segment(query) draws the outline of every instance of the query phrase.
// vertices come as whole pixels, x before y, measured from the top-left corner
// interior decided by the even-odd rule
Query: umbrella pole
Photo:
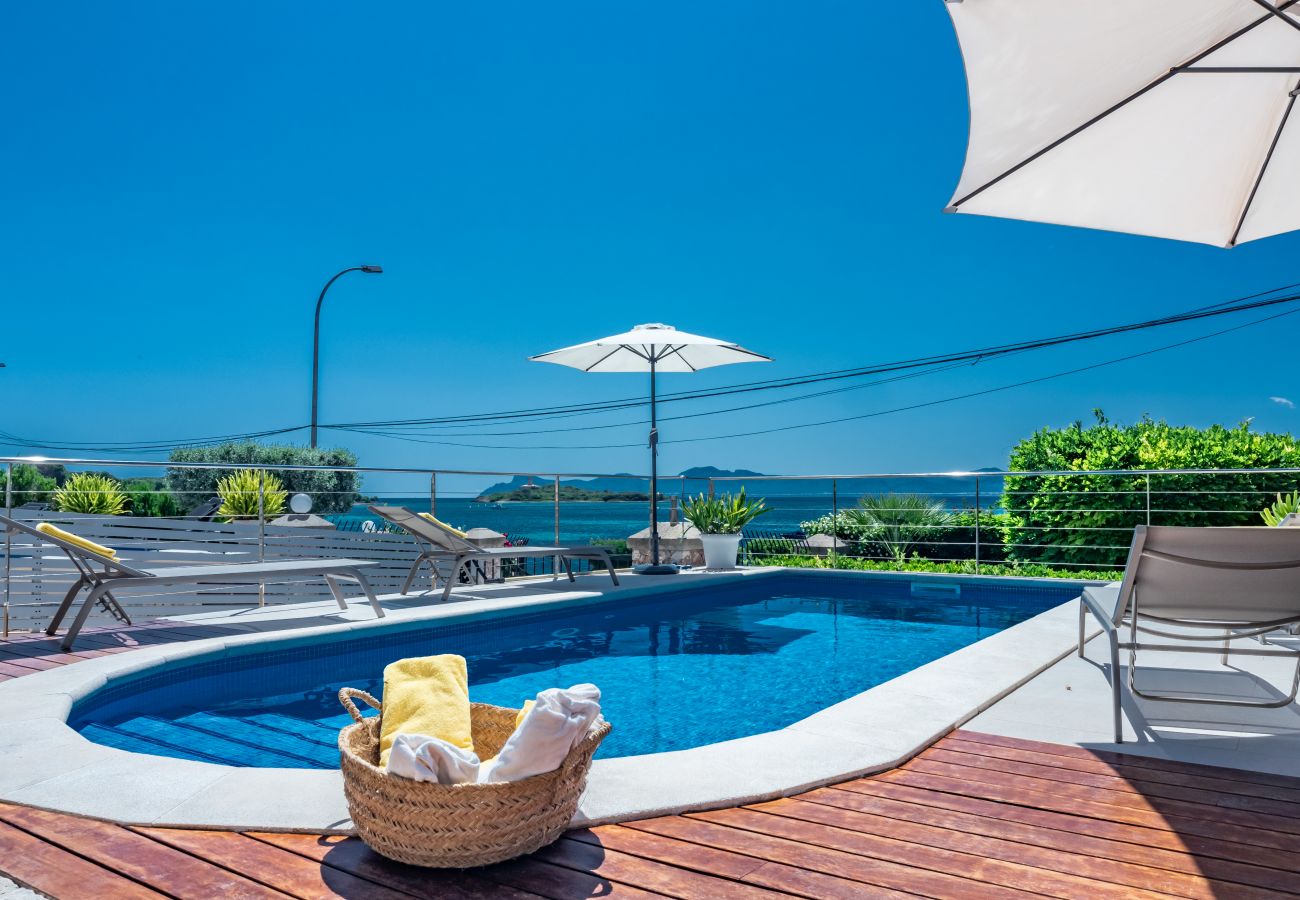
[[[651,426],[649,439],[651,454],[650,503],[651,551],[651,564],[655,567],[660,566],[657,500],[657,446],[658,440],[656,406],[656,363],[655,348],[652,347],[650,357],[650,404]]]

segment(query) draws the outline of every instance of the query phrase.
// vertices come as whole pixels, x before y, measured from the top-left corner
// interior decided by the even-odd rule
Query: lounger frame
[[[566,546],[481,548],[407,508],[371,504],[368,509],[376,515],[410,534],[421,550],[410,569],[400,593],[407,595],[422,565],[429,562],[433,589],[437,589],[439,574],[436,562],[448,559],[451,563],[439,600],[448,601],[452,588],[458,583],[462,570],[473,563],[486,576],[482,563],[493,560],[556,557],[564,568],[570,582],[576,581],[571,560],[580,559],[603,562],[614,585],[619,586],[618,577],[607,549],[595,546]]]

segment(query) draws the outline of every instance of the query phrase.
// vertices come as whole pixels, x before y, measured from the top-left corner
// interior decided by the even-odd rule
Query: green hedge
[[[171,454],[168,461],[176,463],[223,463],[257,467],[281,465],[356,467],[357,458],[352,452],[342,449],[309,448],[286,445],[262,445],[250,441],[223,444],[211,447],[176,449]],[[315,514],[346,513],[359,499],[359,476],[354,472],[284,471],[276,473],[290,495],[301,492],[311,495]],[[167,485],[187,509],[217,494],[217,481],[234,470],[230,469],[192,469],[168,468]]]
[[[1058,476],[1019,475],[1006,478],[1002,505],[1007,511],[1007,558],[1013,561],[1075,566],[1123,565],[1133,528],[1139,524],[1206,526],[1261,525],[1260,511],[1280,492],[1295,489],[1298,477],[1283,474],[1143,476],[1108,476],[1083,474]],[[1097,425],[1085,428],[1080,422],[1063,429],[1045,429],[1018,443],[1011,453],[1009,468],[1014,471],[1128,469],[1218,469],[1300,467],[1300,447],[1291,435],[1252,432],[1247,421],[1234,428],[1173,426],[1146,418],[1130,426],[1113,425],[1098,412]],[[1151,507],[1148,513],[1146,485],[1150,479]]]
[[[952,526],[925,528],[923,541],[913,545],[909,554],[923,559],[954,560],[975,559],[976,515],[975,510],[964,510],[957,513]],[[853,523],[841,512],[838,518],[828,514],[800,524],[804,534],[833,534],[845,542],[844,555],[886,558],[891,556],[889,548],[874,539],[873,529]],[[1007,517],[983,509],[979,514],[979,556],[981,561],[1000,561],[1006,558],[1004,544],[1008,522]],[[764,552],[779,552],[779,548],[764,548]]]
[[[1029,563],[981,563],[978,574],[973,561],[951,562],[938,562],[921,559],[910,559],[900,564],[887,560],[880,561],[834,554],[823,557],[816,557],[804,555],[772,556],[755,559],[750,563],[756,565],[865,571],[891,571],[969,575],[973,574],[1103,581],[1117,581],[1122,573],[1115,570],[1064,569]]]

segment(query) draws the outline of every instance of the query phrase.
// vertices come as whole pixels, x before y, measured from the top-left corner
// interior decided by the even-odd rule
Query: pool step
[[[327,756],[315,745],[304,746],[291,736],[255,726],[241,727],[240,721],[204,713],[178,720],[171,720],[150,716],[137,717],[111,726],[116,735],[112,745],[124,749],[163,752],[167,755],[238,766],[312,768],[333,768],[337,763],[337,750]],[[139,747],[130,742],[133,738],[145,741],[147,746]],[[82,730],[89,738],[96,739],[86,730]]]

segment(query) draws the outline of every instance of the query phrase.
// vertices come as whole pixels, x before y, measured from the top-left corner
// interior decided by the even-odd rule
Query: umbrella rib
[[[1300,30],[1300,23],[1284,13],[1285,6],[1280,8],[1265,0],[1251,0],[1257,5],[1265,9],[1272,15],[1277,17],[1296,30]]]
[[[687,367],[693,372],[698,372],[698,369],[691,364],[680,352],[684,345],[671,348],[669,352],[665,354],[662,358],[672,355],[678,356]]]
[[[1178,74],[1176,69],[1172,69],[1147,85],[1100,113],[951,204],[946,211],[955,212],[960,206],[986,190],[992,187],[1098,122],[1154,89]],[[1270,14],[1252,22],[1193,57],[1184,66],[1193,65],[1273,18]],[[1280,12],[1296,4],[1299,0],[1287,0],[1280,7],[1270,7],[1270,12]]]
[[[1300,83],[1297,83],[1296,88],[1291,91],[1289,99],[1273,138],[1227,247],[1232,247],[1236,245],[1237,241],[1261,184],[1296,102],[1297,93],[1300,89]]]
[[[622,346],[616,347],[604,356],[583,369],[584,372],[589,372],[597,366],[614,355],[622,349],[626,348]]]

